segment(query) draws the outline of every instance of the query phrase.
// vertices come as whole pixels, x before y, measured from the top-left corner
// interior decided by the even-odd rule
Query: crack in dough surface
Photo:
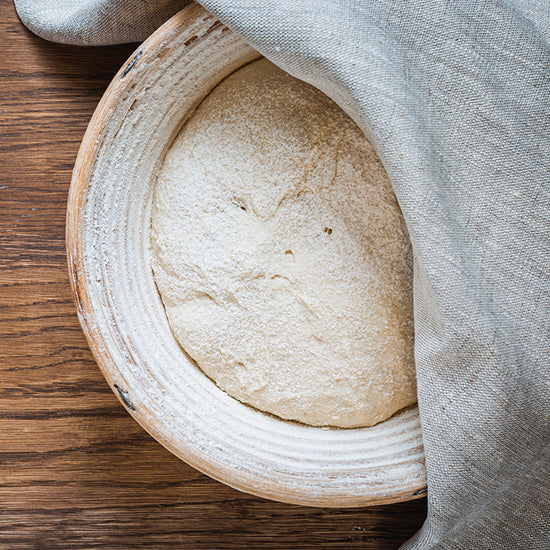
[[[252,63],[229,76],[204,100],[170,146],[155,187],[152,221],[153,270],[171,328],[181,346],[219,387],[238,400],[280,417],[318,426],[354,427],[374,425],[416,401],[413,349],[412,284],[411,250],[405,226],[385,170],[371,145],[350,118],[320,91],[294,78],[264,59]]]

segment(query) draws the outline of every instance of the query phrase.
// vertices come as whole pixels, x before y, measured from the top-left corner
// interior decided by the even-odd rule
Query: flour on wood
[[[281,71],[265,59],[244,67],[224,80],[201,104],[171,146],[159,174],[155,190],[152,223],[153,271],[172,329],[181,346],[216,384],[236,399],[283,418],[321,426],[353,427],[374,425],[416,401],[413,342],[411,250],[403,219],[385,171],[375,151],[352,120],[321,92]]]

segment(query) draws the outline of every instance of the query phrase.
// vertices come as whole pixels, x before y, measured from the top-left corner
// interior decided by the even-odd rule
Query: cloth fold
[[[321,89],[347,111],[374,144],[388,172],[409,230],[415,257],[415,350],[419,402],[428,476],[428,517],[421,531],[403,547],[409,549],[482,549],[539,550],[550,548],[550,4],[544,0],[205,0],[200,3],[249,43],[283,69]],[[186,2],[147,0],[15,0],[22,21],[36,33],[51,40],[82,44],[107,44],[142,39]]]
[[[168,19],[192,1],[190,0],[47,0],[18,0],[14,2],[18,15],[27,28],[44,39],[61,43],[83,46],[91,46],[110,45],[143,41]]]

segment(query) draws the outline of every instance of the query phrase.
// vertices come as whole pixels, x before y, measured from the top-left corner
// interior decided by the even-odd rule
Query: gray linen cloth
[[[348,112],[377,148],[391,179],[407,223],[415,254],[414,292],[418,393],[428,476],[428,518],[422,530],[403,547],[407,549],[550,549],[550,1],[544,0],[205,0],[201,3],[260,52],[293,75],[317,86]],[[16,7],[25,25],[48,40],[79,44],[109,44],[143,39],[186,2],[171,0],[16,0]]]

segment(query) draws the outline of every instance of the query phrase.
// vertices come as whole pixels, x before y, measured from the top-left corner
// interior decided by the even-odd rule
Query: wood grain
[[[326,510],[278,504],[235,491],[195,471],[157,444],[132,420],[114,396],[96,366],[77,321],[69,287],[64,246],[65,207],[73,163],[88,120],[109,81],[136,46],[80,48],[51,44],[33,36],[21,25],[9,0],[0,0],[0,39],[3,45],[0,60],[0,366],[0,549],[170,548],[396,548],[419,528],[425,516],[425,500],[359,510]]]

